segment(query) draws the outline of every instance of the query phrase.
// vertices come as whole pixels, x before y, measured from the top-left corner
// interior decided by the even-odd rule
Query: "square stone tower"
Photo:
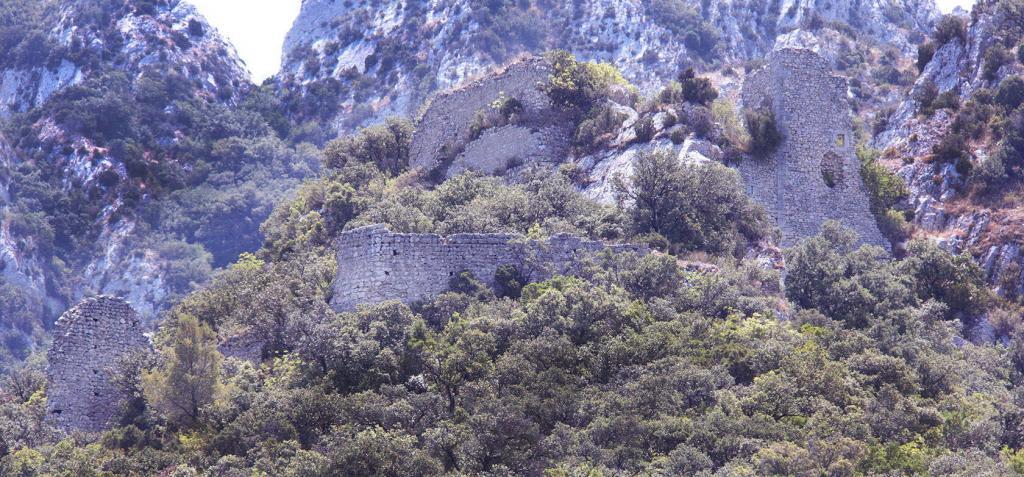
[[[855,153],[855,139],[853,131],[846,78],[832,74],[829,64],[816,53],[805,49],[785,48],[770,53],[765,66],[747,75],[742,88],[742,107],[753,109],[771,107],[783,139],[777,150],[768,157],[747,159],[737,166],[745,181],[748,194],[764,206],[782,231],[782,246],[792,246],[802,238],[815,235],[826,220],[836,220],[859,234],[862,242],[889,248],[888,241],[884,239],[870,210],[867,192],[860,175],[860,165]]]

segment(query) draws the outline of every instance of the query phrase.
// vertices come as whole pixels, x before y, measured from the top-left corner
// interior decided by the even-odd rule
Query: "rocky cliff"
[[[252,185],[254,177],[291,160],[291,154],[252,104],[255,91],[245,67],[229,44],[188,3],[172,0],[138,2],[85,0],[72,2],[0,2],[0,15],[4,15],[4,52],[0,57],[0,113],[6,138],[0,148],[0,290],[4,312],[0,326],[22,352],[33,342],[22,338],[50,324],[69,304],[88,294],[101,293],[126,297],[146,320],[207,276],[211,268],[259,245],[258,226],[279,194],[291,184],[287,179],[295,171],[270,174],[285,179],[278,188]],[[228,164],[212,153],[214,143],[235,137],[262,141],[260,148],[237,139]],[[211,220],[219,214],[226,226]]]
[[[390,114],[410,115],[433,91],[445,89],[482,75],[520,53],[564,48],[584,60],[600,60],[616,65],[629,81],[646,91],[654,90],[686,64],[720,64],[763,57],[780,37],[800,28],[816,31],[834,29],[895,46],[906,54],[912,52],[914,43],[939,16],[931,0],[882,0],[858,1],[786,0],[755,2],[740,0],[717,0],[706,2],[619,0],[484,2],[472,0],[420,1],[362,1],[304,0],[300,14],[285,43],[285,57],[277,83],[295,115],[333,120],[339,130],[370,123]]]
[[[987,278],[997,285],[1001,293],[1015,296],[1024,291],[1020,273],[1022,221],[1020,217],[1021,203],[1015,196],[1019,180],[1016,158],[1020,151],[1014,146],[1018,111],[1010,95],[1015,79],[1024,73],[1024,67],[1014,56],[1017,46],[1024,37],[1024,14],[1012,7],[1012,2],[986,0],[978,2],[970,15],[960,14],[958,29],[952,22],[945,37],[934,40],[935,49],[905,100],[879,122],[882,126],[872,144],[883,152],[883,158],[908,186],[909,196],[904,206],[912,216],[918,236],[933,238],[953,253],[968,252],[983,266]]]

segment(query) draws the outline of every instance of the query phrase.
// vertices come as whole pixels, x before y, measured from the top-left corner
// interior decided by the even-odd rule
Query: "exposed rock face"
[[[954,38],[939,47],[916,81],[910,93],[888,119],[884,129],[873,138],[873,145],[889,158],[891,166],[907,185],[909,194],[905,207],[914,212],[913,221],[919,238],[930,238],[950,253],[969,253],[982,268],[987,278],[998,287],[997,292],[1024,293],[1024,278],[1020,274],[1020,266],[1023,262],[1019,231],[1024,224],[1020,219],[1019,207],[1012,204],[992,207],[963,196],[968,179],[952,163],[932,160],[933,147],[954,132],[952,126],[957,113],[944,108],[929,116],[921,113],[921,93],[933,83],[939,93],[953,93],[966,103],[976,91],[984,88],[995,89],[1005,77],[1024,74],[1024,66],[1014,60],[1008,62],[987,76],[985,72],[985,57],[990,48],[999,46],[1006,32],[1018,26],[1019,19],[1000,11],[995,0],[979,0],[969,18],[964,16],[968,26],[964,38]],[[971,142],[968,152],[974,165],[982,164],[999,147],[995,141],[980,138]]]
[[[0,119],[14,113],[44,111],[20,140],[12,153],[0,145],[0,275],[26,297],[43,327],[48,325],[79,298],[99,293],[125,297],[145,319],[155,318],[158,311],[167,306],[167,298],[183,291],[173,289],[158,245],[140,239],[149,227],[139,225],[130,204],[140,202],[136,181],[120,180],[116,186],[103,185],[102,177],[130,178],[123,156],[107,148],[111,142],[81,135],[49,113],[47,101],[61,90],[114,71],[123,72],[133,87],[144,78],[174,77],[189,93],[212,103],[233,104],[250,88],[248,72],[230,44],[189,3],[179,0],[160,1],[144,14],[138,2],[106,2],[76,1],[60,2],[57,11],[43,24],[49,57],[40,59],[40,66],[0,63]],[[89,232],[98,243],[59,257],[40,249],[38,237],[24,236],[1,212],[15,203],[30,214],[37,205],[20,202],[19,184],[8,184],[11,170],[22,166],[46,171],[47,176],[73,203],[81,197],[97,198]],[[174,159],[146,151],[146,159],[155,162]],[[172,136],[156,138],[162,144],[173,144],[182,138]],[[165,111],[171,121],[179,113],[169,106]],[[52,264],[60,263],[69,269],[61,271]]]
[[[433,234],[392,234],[384,225],[374,225],[351,230],[341,235],[336,242],[338,270],[334,285],[333,308],[340,311],[350,310],[361,304],[372,304],[394,299],[409,303],[431,298],[448,290],[450,280],[463,271],[469,271],[478,279],[493,287],[498,266],[513,265],[525,281],[540,281],[557,274],[572,273],[587,255],[603,251],[647,253],[645,247],[633,245],[607,245],[567,235],[555,236],[544,242],[532,241],[512,234],[458,234],[445,237]]]
[[[782,246],[791,246],[801,238],[816,235],[825,220],[837,220],[858,233],[865,243],[887,246],[869,209],[866,191],[860,177],[858,161],[854,153],[854,139],[845,78],[832,75],[826,62],[818,55],[808,50],[785,48],[769,54],[766,66],[748,75],[743,85],[742,98],[744,108],[770,107],[774,112],[778,126],[784,138],[776,151],[766,158],[749,158],[738,165],[750,195],[765,206],[782,231]]]
[[[542,87],[548,80],[552,70],[548,61],[540,58],[531,58],[510,64],[503,71],[452,90],[437,94],[425,106],[423,115],[418,118],[410,150],[410,166],[430,171],[443,166],[451,176],[467,170],[491,173],[502,171],[512,164],[523,162],[556,162],[565,157],[568,149],[568,121],[559,121],[559,116]],[[474,133],[474,123],[489,115],[496,115],[495,104],[503,99],[517,101],[523,110],[516,113],[512,123]]]
[[[24,297],[28,311],[37,316],[56,316],[64,309],[64,305],[55,297],[49,296],[46,286],[46,274],[43,266],[45,262],[38,249],[37,238],[26,234],[18,229],[7,213],[11,205],[11,171],[17,161],[14,150],[10,147],[4,137],[0,136],[0,285],[6,284],[24,291]]]
[[[191,4],[178,0],[170,0],[154,15],[138,15],[125,12],[112,20],[116,22],[111,29],[116,35],[107,30],[82,27],[80,20],[82,8],[92,8],[87,2],[71,2],[59,12],[59,21],[49,34],[58,46],[68,51],[85,50],[85,52],[61,60],[55,65],[29,67],[0,65],[0,118],[14,112],[23,112],[39,106],[60,89],[79,83],[95,69],[93,64],[76,64],[77,59],[114,53],[122,55],[116,67],[134,76],[147,68],[170,70],[188,77],[203,76],[197,85],[214,97],[221,88],[237,88],[248,75],[232,46],[207,24]],[[201,25],[202,34],[190,32],[190,24],[195,22]],[[111,43],[115,37],[120,43]]]
[[[84,301],[67,312],[56,322],[53,345],[48,354],[47,375],[48,379],[47,402],[47,418],[57,426],[66,430],[98,431],[104,429],[126,399],[124,392],[111,382],[119,359],[134,350],[144,349],[148,344],[136,313],[125,301],[113,297],[99,296]]]
[[[774,0],[753,2],[746,0],[713,0],[702,2],[665,2],[653,0],[583,0],[571,2],[504,1],[505,8],[469,0],[304,0],[301,11],[285,42],[280,88],[290,91],[311,91],[328,86],[336,90],[341,106],[333,116],[339,129],[349,129],[395,114],[408,115],[434,91],[461,84],[487,72],[519,53],[535,53],[554,48],[566,49],[584,60],[596,60],[614,63],[631,82],[647,92],[677,74],[680,65],[703,61],[758,59],[771,49],[777,35],[808,24],[843,23],[865,32],[872,39],[893,44],[909,54],[915,43],[909,39],[915,32],[928,31],[939,15],[932,0]],[[512,22],[530,33],[523,36],[495,33],[494,28]],[[712,47],[710,38],[696,40],[688,33],[701,29],[717,39]],[[502,10],[519,15],[515,18],[496,17]],[[694,13],[679,12],[680,4]]]

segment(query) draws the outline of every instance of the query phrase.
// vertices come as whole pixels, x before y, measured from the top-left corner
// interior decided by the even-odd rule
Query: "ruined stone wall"
[[[510,64],[501,72],[448,91],[439,93],[429,100],[416,123],[410,151],[410,160],[412,167],[430,171],[446,165],[445,161],[452,159],[452,173],[471,170],[489,173],[499,172],[510,165],[529,162],[554,162],[564,157],[569,141],[566,121],[559,120],[559,114],[542,88],[552,73],[550,62],[542,58],[528,58]],[[514,124],[485,131],[479,138],[472,138],[471,127],[479,112],[486,111],[502,96],[519,100],[524,105]],[[495,145],[511,145],[515,147],[495,147]]]
[[[130,351],[147,347],[149,342],[144,335],[138,316],[128,303],[120,299],[106,296],[99,296],[85,300],[62,315],[55,325],[53,344],[48,354],[47,417],[55,426],[67,430],[98,431],[104,429],[119,410],[126,397],[111,381],[119,359]]]
[[[392,234],[384,225],[373,225],[352,230],[341,235],[336,242],[338,269],[331,306],[340,311],[351,310],[358,305],[394,300],[410,303],[431,298],[449,289],[449,281],[463,271],[469,271],[478,279],[493,287],[495,272],[500,265],[515,265],[528,281],[540,281],[553,275],[571,273],[585,256],[608,249],[615,251],[646,253],[646,248],[633,245],[608,245],[567,235],[555,236],[544,242],[527,241],[521,236],[509,234],[457,234],[445,237],[433,234]]]
[[[737,166],[746,184],[748,194],[764,205],[782,231],[782,245],[791,246],[804,237],[816,235],[823,222],[833,219],[856,231],[863,242],[888,247],[870,211],[866,189],[860,177],[860,166],[855,154],[855,142],[847,93],[847,79],[832,74],[826,61],[810,50],[786,48],[770,53],[764,67],[752,73],[745,79],[742,92],[742,103],[745,108],[771,107],[784,140],[770,157],[747,159]]]

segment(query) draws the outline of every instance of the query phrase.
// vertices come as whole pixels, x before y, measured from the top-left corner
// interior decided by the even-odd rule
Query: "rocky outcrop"
[[[55,326],[53,344],[48,354],[47,379],[47,418],[54,425],[65,430],[99,431],[106,429],[128,396],[113,381],[120,360],[133,351],[142,350],[148,346],[138,316],[128,303],[120,299],[106,296],[99,296],[86,300],[64,313]]]
[[[850,107],[846,97],[847,85],[845,78],[833,75],[826,62],[810,50],[786,48],[770,53],[765,67],[747,75],[743,86],[742,99],[745,109],[771,108],[783,140],[774,152],[764,158],[750,157],[737,165],[746,184],[748,194],[764,205],[781,230],[783,247],[793,245],[801,238],[816,235],[824,221],[836,220],[857,232],[863,242],[887,247],[888,243],[882,236],[869,209],[867,194],[859,173],[859,163],[854,154],[854,139]]]
[[[572,274],[588,255],[603,251],[647,253],[645,247],[633,245],[608,245],[567,235],[557,235],[545,241],[528,240],[524,237],[510,234],[457,234],[444,237],[433,234],[392,234],[384,225],[373,225],[351,230],[341,235],[336,242],[338,270],[333,286],[332,307],[340,311],[352,310],[358,305],[394,300],[410,303],[429,299],[448,290],[450,281],[466,270],[492,288],[496,285],[496,273],[501,265],[513,266],[522,283],[543,280],[557,274]]]

